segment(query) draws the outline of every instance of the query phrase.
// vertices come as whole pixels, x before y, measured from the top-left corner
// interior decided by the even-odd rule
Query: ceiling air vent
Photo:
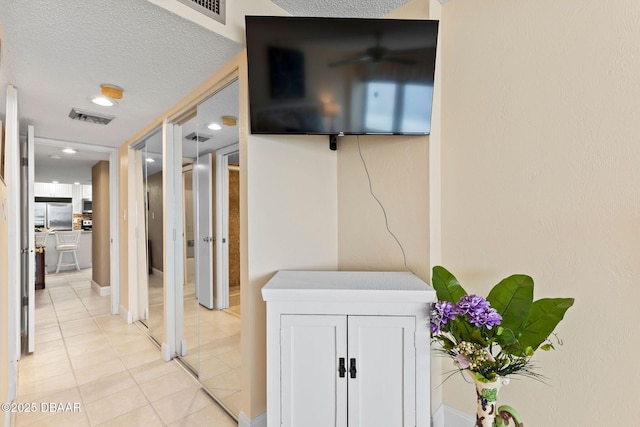
[[[201,134],[196,134],[196,132],[193,132],[185,136],[185,139],[190,141],[197,142],[204,142],[210,139],[211,137],[212,136]]]
[[[195,10],[200,12],[210,17],[223,24],[225,24],[225,0],[178,0],[179,2],[184,4],[190,7]]]
[[[97,113],[77,108],[72,108],[68,116],[72,119],[86,122],[99,124],[106,125],[112,121],[116,117],[108,115],[104,115]]]

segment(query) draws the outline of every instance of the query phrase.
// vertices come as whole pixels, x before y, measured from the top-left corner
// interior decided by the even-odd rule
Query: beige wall
[[[151,176],[147,177],[147,187],[149,202],[149,208],[147,213],[148,223],[148,238],[151,242],[151,264],[153,268],[161,272],[164,271],[163,266],[163,198],[162,187],[163,183],[162,176],[162,171]]]
[[[0,326],[0,359],[0,403],[4,403],[8,401],[9,383],[9,332],[7,326],[9,323],[9,304],[8,275],[8,235],[7,222],[3,220],[1,210],[0,212]],[[0,177],[0,202],[4,201],[7,197],[7,188],[3,180]],[[3,415],[0,419],[4,420],[7,414],[3,413]]]
[[[109,161],[101,161],[92,167],[92,205],[93,209],[92,216],[92,278],[94,282],[101,286],[110,286],[110,216],[109,212],[110,208],[109,193]]]
[[[262,299],[261,288],[278,270],[294,269],[307,270],[333,270],[337,268],[337,200],[336,187],[337,165],[335,153],[328,149],[328,139],[319,137],[309,137],[302,139],[294,137],[269,137],[250,135],[244,149],[247,155],[246,168],[246,199],[241,198],[241,206],[247,206],[247,236],[247,246],[248,280],[241,282],[241,295],[243,318],[241,335],[243,355],[243,390],[250,390],[242,407],[252,419],[266,410],[266,377],[265,304]],[[241,172],[241,186],[244,179]]]
[[[385,208],[389,227],[403,246],[408,268],[425,280],[429,279],[429,178],[428,157],[429,137],[361,136],[360,147],[371,178],[373,192]],[[360,156],[356,137],[340,138],[338,150],[338,216],[339,266],[340,270],[405,270],[402,250],[392,235],[387,231],[383,211],[370,193],[368,179]]]
[[[512,273],[528,273],[536,280],[536,297],[575,297],[577,301],[557,330],[564,343],[553,352],[536,355],[535,360],[549,385],[526,379],[512,383],[501,391],[501,401],[515,406],[530,426],[583,426],[632,425],[637,418],[639,369],[635,369],[640,342],[633,315],[637,312],[639,267],[640,198],[638,194],[640,147],[637,124],[640,111],[639,1],[602,2],[598,0],[532,1],[489,1],[451,0],[442,7],[443,95],[442,129],[443,213],[443,261],[471,291],[486,294],[492,284]],[[474,413],[474,392],[458,377],[445,382],[444,402],[470,414]]]

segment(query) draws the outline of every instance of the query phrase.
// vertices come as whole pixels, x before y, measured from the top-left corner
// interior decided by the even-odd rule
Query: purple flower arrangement
[[[434,304],[431,311],[431,323],[430,327],[432,334],[436,334],[440,332],[443,326],[446,325],[447,321],[455,319],[455,315],[464,316],[467,321],[477,327],[486,327],[490,329],[495,326],[500,324],[502,317],[496,310],[490,307],[490,303],[484,298],[476,295],[465,295],[456,304],[446,301],[439,301]]]
[[[536,350],[550,350],[555,348],[549,338],[565,313],[574,303],[574,298],[545,298],[533,301],[533,279],[525,275],[513,275],[504,279],[493,288],[486,298],[473,294],[468,294],[453,275],[442,267],[436,266],[433,270],[433,284],[439,300],[430,307],[430,327],[432,343],[437,344],[437,350],[452,358],[457,369],[472,371],[477,381],[492,382],[499,377],[516,373],[540,379],[540,375],[532,371],[531,358]]]

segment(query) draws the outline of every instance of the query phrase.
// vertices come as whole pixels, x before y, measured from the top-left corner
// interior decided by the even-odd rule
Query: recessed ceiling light
[[[95,96],[90,98],[91,102],[92,102],[97,105],[108,107],[109,107],[113,106],[117,104],[116,102],[104,96]]]
[[[62,149],[61,151],[67,154],[74,154],[78,152],[77,150],[70,148],[64,148],[66,149]]]
[[[80,185],[80,182],[74,182],[74,185]]]
[[[223,128],[217,123],[210,123],[207,127],[208,129],[213,130],[219,130]]]
[[[145,159],[147,160],[145,161],[150,162],[154,162],[156,161],[152,158],[149,157]]]
[[[49,158],[54,159],[61,159],[61,156],[57,155],[50,155]]]
[[[55,180],[51,182],[54,184],[58,184],[59,182],[60,181],[55,181]]]

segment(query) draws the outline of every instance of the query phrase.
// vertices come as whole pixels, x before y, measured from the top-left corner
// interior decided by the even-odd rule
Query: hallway
[[[18,393],[17,402],[34,404],[35,412],[13,413],[12,426],[201,426],[230,427],[238,425],[203,392],[198,382],[175,361],[166,363],[161,360],[159,348],[135,325],[127,325],[121,317],[109,315],[110,296],[101,297],[91,290],[91,268],[78,272],[54,274],[46,276],[46,289],[36,291],[36,352],[19,361]],[[58,412],[41,410],[53,407],[52,403],[69,404],[68,408],[79,407],[79,411]]]

